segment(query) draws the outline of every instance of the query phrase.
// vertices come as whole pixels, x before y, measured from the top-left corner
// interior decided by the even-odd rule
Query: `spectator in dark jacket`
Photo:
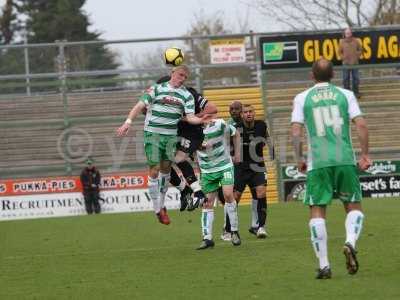
[[[83,192],[85,204],[86,213],[91,214],[94,212],[97,214],[101,212],[101,209],[99,201],[99,188],[101,176],[100,173],[94,165],[92,160],[88,158],[87,162],[87,166],[82,170],[80,177],[81,183],[83,188]]]

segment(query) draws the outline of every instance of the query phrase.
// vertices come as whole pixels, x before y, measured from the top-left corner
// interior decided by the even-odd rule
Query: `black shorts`
[[[184,137],[178,136],[177,150],[179,150],[183,152],[188,154],[192,154],[201,147],[202,143],[202,140],[196,139],[189,139]]]
[[[248,168],[242,168],[238,166],[235,166],[234,177],[234,190],[241,193],[245,190],[246,185],[248,185],[251,189],[258,186],[262,186],[262,185],[266,186],[266,179],[265,172],[257,172],[252,170]]]

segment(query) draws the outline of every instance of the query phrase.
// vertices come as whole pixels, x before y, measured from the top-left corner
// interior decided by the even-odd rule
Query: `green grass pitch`
[[[344,241],[344,212],[340,203],[335,201],[328,211],[328,249],[333,276],[331,280],[314,280],[317,263],[309,241],[308,220],[308,209],[299,203],[282,203],[269,206],[269,229],[270,237],[265,240],[258,240],[247,232],[250,217],[249,206],[241,206],[239,211],[242,246],[236,247],[219,239],[222,226],[222,209],[217,207],[214,230],[216,245],[213,249],[199,251],[193,250],[200,244],[200,212],[188,213],[170,212],[172,223],[168,226],[159,224],[152,213],[115,214],[34,220],[0,222],[0,299],[174,299],[297,299],[400,299],[400,199],[366,199],[363,203],[366,216],[362,236],[358,243],[360,270],[356,276],[347,275],[342,249]]]

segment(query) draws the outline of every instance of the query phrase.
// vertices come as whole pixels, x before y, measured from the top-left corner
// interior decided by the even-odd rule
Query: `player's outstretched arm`
[[[268,149],[269,153],[270,160],[275,160],[275,150],[274,145],[270,137],[268,137],[267,140]]]
[[[305,160],[303,156],[302,149],[303,126],[302,124],[296,123],[292,123],[291,131],[292,135],[292,142],[294,150],[298,168],[300,172],[304,172],[307,170],[307,166]]]
[[[266,141],[268,147],[270,159],[273,160],[275,159],[275,150],[273,142],[270,134],[268,128],[267,124],[264,120],[265,128],[264,138],[266,139]]]
[[[235,134],[233,138],[233,143],[234,151],[233,162],[236,163],[240,163],[241,157],[241,138],[239,130],[236,130]]]
[[[122,126],[120,126],[117,130],[117,136],[123,136],[127,134],[131,126],[132,122],[137,116],[140,113],[146,108],[145,103],[141,101],[140,101],[132,108],[133,109],[129,112],[128,117]]]
[[[367,124],[366,120],[362,117],[357,117],[352,121],[354,121],[356,128],[361,149],[361,153],[359,161],[359,168],[362,170],[366,170],[372,163],[372,162],[369,156],[369,136]]]

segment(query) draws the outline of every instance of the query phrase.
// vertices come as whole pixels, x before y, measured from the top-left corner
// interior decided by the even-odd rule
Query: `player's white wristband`
[[[132,120],[129,118],[127,118],[125,122],[125,124],[131,125],[132,124]]]

